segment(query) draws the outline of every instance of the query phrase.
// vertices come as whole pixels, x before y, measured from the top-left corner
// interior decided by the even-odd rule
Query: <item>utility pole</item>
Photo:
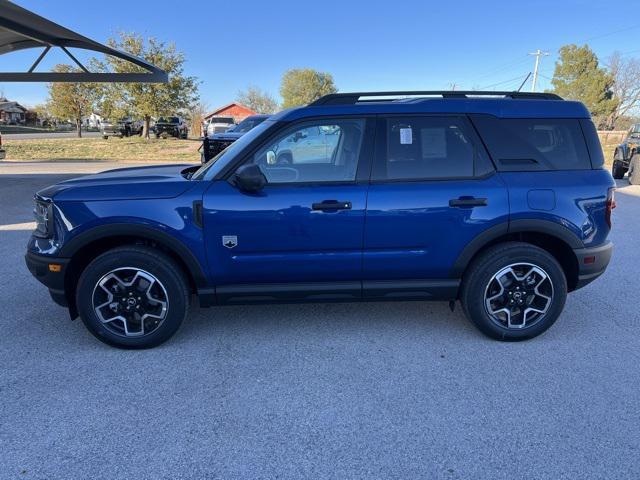
[[[536,57],[532,81],[531,93],[536,91],[536,85],[538,77],[538,73],[540,58],[542,56],[548,56],[550,52],[544,52],[537,48],[536,52],[532,52],[528,54]]]

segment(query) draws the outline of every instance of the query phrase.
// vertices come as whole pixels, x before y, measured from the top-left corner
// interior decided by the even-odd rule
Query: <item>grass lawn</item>
[[[200,162],[200,156],[198,149],[202,143],[194,140],[162,139],[152,138],[148,140],[139,137],[111,138],[105,140],[101,138],[45,139],[13,139],[3,143],[6,150],[6,161],[37,161],[41,160],[60,161],[104,160],[109,161],[138,162],[142,161],[157,162]]]
[[[195,140],[180,140],[172,138],[162,139],[153,138],[146,140],[139,137],[122,138],[110,138],[106,141],[101,138],[63,139],[42,139],[14,140],[6,141],[4,147],[7,153],[6,159],[20,161],[37,160],[67,161],[98,160],[132,162],[148,161],[153,162],[200,162],[200,156],[198,149],[202,143]],[[616,144],[602,145],[608,169],[611,165],[614,151]]]

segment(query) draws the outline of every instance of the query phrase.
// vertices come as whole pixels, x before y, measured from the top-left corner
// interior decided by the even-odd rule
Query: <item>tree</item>
[[[249,86],[246,90],[238,92],[237,98],[237,102],[246,106],[258,113],[263,114],[270,114],[275,113],[278,109],[278,104],[274,98],[268,93],[255,86]]]
[[[185,59],[184,54],[178,51],[174,44],[166,44],[153,38],[146,41],[139,35],[133,34],[121,33],[119,39],[110,39],[108,43],[112,47],[144,59],[167,72],[169,77],[168,83],[164,84],[142,83],[130,83],[120,84],[113,88],[107,90],[107,96],[112,104],[127,105],[132,113],[144,119],[144,127],[143,134],[145,138],[149,138],[149,125],[152,117],[167,116],[185,112],[191,109],[199,100],[198,89],[198,80],[194,77],[185,75],[183,66]],[[136,72],[145,73],[145,70],[115,57],[107,56],[103,67],[105,71],[112,71],[117,73],[128,72]]]
[[[78,137],[82,137],[82,119],[92,112],[100,95],[100,87],[94,83],[51,83],[48,87],[49,93],[48,108],[52,115],[61,120],[70,120],[75,121]],[[52,71],[60,73],[78,72],[82,70],[66,65],[61,64],[54,67]]]
[[[616,128],[621,119],[630,116],[634,113],[637,113],[637,108],[640,104],[640,59],[632,58],[627,60],[623,59],[619,52],[614,52],[608,60],[608,69],[614,80],[612,88],[613,96],[617,101],[616,109],[609,116],[607,122],[607,128],[611,129]]]
[[[295,69],[289,70],[283,74],[280,90],[280,93],[283,100],[283,108],[288,108],[307,104],[312,102],[325,95],[337,92],[332,76],[328,73],[321,72],[308,68],[304,69]]]
[[[190,125],[189,130],[192,136],[200,136],[204,135],[203,128],[204,117],[209,109],[208,104],[200,101],[193,105],[188,114],[187,118],[189,119]]]
[[[565,45],[559,49],[559,59],[556,63],[553,78],[551,82],[554,88],[554,92],[564,98],[581,101],[585,104],[598,124],[602,127],[606,122],[606,118],[615,111],[618,101],[613,95],[614,77],[603,68],[599,66],[598,58],[588,46]]]
[[[51,111],[49,102],[38,104],[31,109],[36,113],[37,117],[42,123],[42,125],[49,125],[53,123],[54,117]]]

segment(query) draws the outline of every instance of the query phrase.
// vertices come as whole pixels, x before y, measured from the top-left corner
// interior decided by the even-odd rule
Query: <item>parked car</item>
[[[222,133],[235,126],[235,120],[231,117],[212,117],[206,124],[205,134],[208,136],[211,136],[217,133]]]
[[[182,117],[174,116],[170,117],[161,117],[155,122],[154,131],[157,139],[161,136],[172,136],[178,138],[184,139],[188,138],[188,128],[187,124]]]
[[[122,348],[150,348],[171,338],[188,314],[193,293],[202,307],[243,303],[319,301],[428,300],[460,301],[464,313],[486,336],[513,342],[534,337],[548,329],[562,313],[567,293],[583,287],[604,273],[612,254],[610,233],[615,183],[604,165],[596,130],[584,105],[549,94],[478,92],[422,92],[410,100],[375,93],[331,94],[305,107],[286,110],[259,124],[204,166],[168,165],[118,169],[62,182],[36,193],[35,201],[36,228],[27,245],[26,263],[35,277],[47,286],[55,302],[68,307],[72,318],[79,315],[91,333],[103,342]],[[308,146],[311,131],[324,138]]]
[[[143,129],[143,121],[135,121],[130,118],[124,118],[117,121],[104,120],[101,124],[101,131],[103,139],[107,139],[111,136],[120,137],[118,138],[129,137],[135,135],[142,135]]]
[[[622,179],[627,172],[629,172],[629,183],[640,186],[640,124],[634,124],[631,127],[624,141],[615,149],[612,167],[612,176],[616,179]]]
[[[203,140],[203,144],[201,148],[201,162],[205,163],[215,156],[243,135],[267,119],[270,115],[253,115],[244,119],[238,124],[231,127],[224,133],[217,133],[210,136],[206,136]]]

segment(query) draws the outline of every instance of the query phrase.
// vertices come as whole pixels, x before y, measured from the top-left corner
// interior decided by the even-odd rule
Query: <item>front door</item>
[[[368,177],[372,152],[365,119],[332,119],[294,124],[276,134],[245,161],[259,165],[267,180],[266,188],[256,194],[240,191],[231,181],[215,181],[204,195],[204,230],[210,269],[216,279],[218,299],[223,302],[255,300],[343,297],[352,298],[361,296],[362,254],[367,188],[367,181],[359,182],[357,172]]]
[[[457,280],[451,278],[453,266],[467,244],[486,229],[499,224],[507,224],[509,208],[506,186],[493,169],[491,162],[465,116],[390,116],[378,120],[377,145],[367,209],[363,265],[364,296],[381,296],[448,297],[457,290]]]

